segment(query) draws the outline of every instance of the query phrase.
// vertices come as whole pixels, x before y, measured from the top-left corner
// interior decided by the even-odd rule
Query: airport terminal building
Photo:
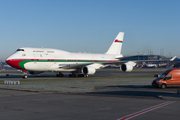
[[[126,61],[127,59],[127,61],[134,60],[163,60],[164,59],[165,60],[170,59],[164,56],[158,55],[133,55],[135,56],[126,57],[123,59],[121,59]]]
[[[173,63],[175,62],[170,62],[169,59],[172,59],[164,56],[158,55],[135,55],[133,56],[129,56],[122,59],[122,61],[128,61],[143,60],[151,60],[154,62],[145,62],[148,64],[157,64],[153,66],[157,66],[154,68],[159,67],[169,67],[175,64]],[[148,66],[144,66],[142,63],[141,61],[141,63],[137,63],[136,67],[140,68],[145,67],[146,67]],[[158,60],[162,60],[163,61],[158,61]]]

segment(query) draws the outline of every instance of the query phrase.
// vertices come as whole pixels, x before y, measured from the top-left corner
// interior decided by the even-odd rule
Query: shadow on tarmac
[[[167,99],[176,100],[180,100],[180,94],[177,93],[178,89],[177,87],[171,88],[162,89],[158,88],[155,88],[149,85],[150,86],[146,85],[147,86],[143,85],[136,86],[134,85],[123,85],[121,86],[107,86],[103,88],[102,87],[98,87],[95,89],[99,92],[92,92],[87,94],[90,94],[104,96],[122,97],[133,98],[143,98],[147,99],[151,98],[160,99]]]
[[[176,93],[170,93],[162,92],[158,92],[144,91],[110,91],[108,92],[103,92],[89,93],[88,94],[104,95],[121,96],[126,97],[130,97],[137,98],[135,97],[150,98],[160,98],[160,96],[166,95],[167,97],[167,95],[171,96]]]

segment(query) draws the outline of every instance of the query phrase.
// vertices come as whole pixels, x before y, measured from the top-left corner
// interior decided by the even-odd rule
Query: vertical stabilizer
[[[120,54],[121,52],[122,44],[123,42],[124,32],[119,32],[119,33],[115,39],[110,47],[106,53],[107,54]]]
[[[148,65],[144,62],[143,61],[143,66],[148,67]]]

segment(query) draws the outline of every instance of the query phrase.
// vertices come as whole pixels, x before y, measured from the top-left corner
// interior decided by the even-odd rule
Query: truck
[[[158,78],[154,80],[153,79],[152,86],[158,88],[163,88],[163,89],[167,87],[179,87],[180,85],[180,69],[171,69],[167,70],[159,76],[157,75],[154,76]]]

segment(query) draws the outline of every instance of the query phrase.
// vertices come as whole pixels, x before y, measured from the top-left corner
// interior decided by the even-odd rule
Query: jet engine
[[[93,67],[91,66],[86,66],[82,68],[82,73],[87,75],[91,75],[95,73],[96,71],[97,70]]]
[[[29,73],[33,75],[37,75],[43,73],[42,71],[29,71]]]
[[[121,70],[125,72],[130,72],[134,69],[132,68],[137,64],[134,62],[128,61],[130,62],[125,63],[121,65]]]

